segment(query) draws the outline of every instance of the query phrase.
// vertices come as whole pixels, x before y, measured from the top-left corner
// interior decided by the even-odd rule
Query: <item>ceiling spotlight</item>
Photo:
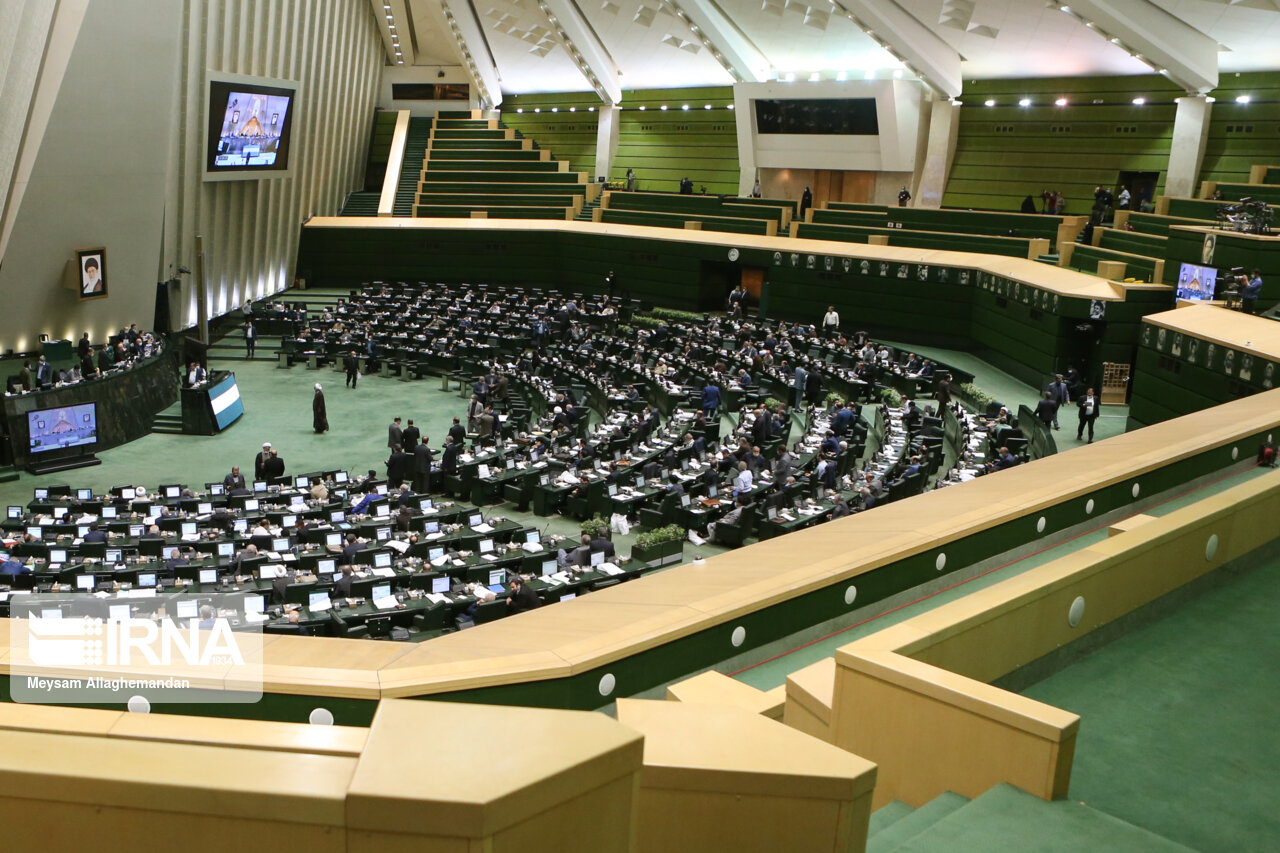
[[[588,108],[589,112],[593,112],[595,111],[595,107],[593,106],[591,106]]]
[[[520,107],[515,111],[519,114],[521,114],[523,113],[523,109],[524,108]]]
[[[704,107],[705,110],[709,110],[712,109],[712,105],[708,104],[705,104]]]
[[[735,105],[731,103],[727,105],[727,109],[731,110],[735,110]]]
[[[991,107],[995,106],[997,102],[993,99],[988,99],[984,102],[986,107]]]
[[[569,110],[571,113],[576,112],[576,107],[570,107]]]
[[[664,104],[665,105],[661,105],[660,110],[664,111],[668,110],[668,106]]]
[[[648,108],[646,106],[642,105],[637,108],[641,111],[644,111]]]
[[[1033,102],[1028,98],[1021,98],[1018,103],[1020,107],[1029,107]]]
[[[809,77],[809,82],[818,82],[820,78],[819,72],[812,72]]]
[[[836,77],[836,81],[846,81],[848,77],[847,71],[838,71]]]
[[[1059,98],[1055,100],[1055,105],[1059,107],[1067,106],[1068,102],[1067,98]]]
[[[1239,104],[1248,104],[1251,100],[1251,96],[1247,94],[1243,94],[1235,97],[1235,102]]]
[[[1141,97],[1137,97],[1132,100],[1132,104],[1140,106],[1146,104],[1145,98]]]
[[[535,108],[534,112],[536,113],[540,113],[541,112],[540,107],[539,108]]]
[[[558,107],[554,107],[550,110],[554,113],[558,113]]]
[[[682,106],[682,110],[687,111],[691,108],[689,104],[685,104]]]
[[[1205,102],[1211,104],[1216,102],[1216,98],[1209,96],[1205,97]]]

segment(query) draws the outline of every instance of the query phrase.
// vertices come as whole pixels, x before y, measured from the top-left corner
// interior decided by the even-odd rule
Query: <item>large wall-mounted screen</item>
[[[208,117],[205,172],[207,179],[248,179],[273,176],[288,170],[290,161],[291,131],[297,107],[297,88],[231,80],[211,79],[208,83]]]
[[[29,453],[36,454],[77,447],[90,446],[97,444],[96,403],[78,405],[28,412]]]
[[[759,99],[754,101],[758,134],[850,135],[877,135],[879,131],[876,98],[861,98]]]

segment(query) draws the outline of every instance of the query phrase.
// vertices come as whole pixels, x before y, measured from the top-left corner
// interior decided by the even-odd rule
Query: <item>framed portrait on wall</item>
[[[106,248],[100,248],[84,249],[76,251],[78,273],[80,282],[79,291],[80,300],[86,300],[106,297],[108,293],[108,284],[106,264]]]

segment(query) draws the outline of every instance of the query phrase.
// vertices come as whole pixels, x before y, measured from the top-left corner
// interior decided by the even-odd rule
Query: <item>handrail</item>
[[[406,150],[410,116],[409,110],[398,111],[377,211],[379,217],[392,217]]]

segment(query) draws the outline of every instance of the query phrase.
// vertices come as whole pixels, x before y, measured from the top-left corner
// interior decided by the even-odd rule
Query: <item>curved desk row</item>
[[[413,696],[584,709],[640,692],[828,620],[846,618],[853,610],[1035,540],[1050,536],[1211,473],[1251,463],[1257,446],[1280,427],[1280,391],[1273,391],[867,512],[600,591],[590,595],[414,645],[328,638],[263,637],[264,698],[257,706],[218,705],[216,713],[302,720],[320,696],[341,722],[368,723],[380,698]],[[235,677],[229,669],[219,676],[229,685]]]

